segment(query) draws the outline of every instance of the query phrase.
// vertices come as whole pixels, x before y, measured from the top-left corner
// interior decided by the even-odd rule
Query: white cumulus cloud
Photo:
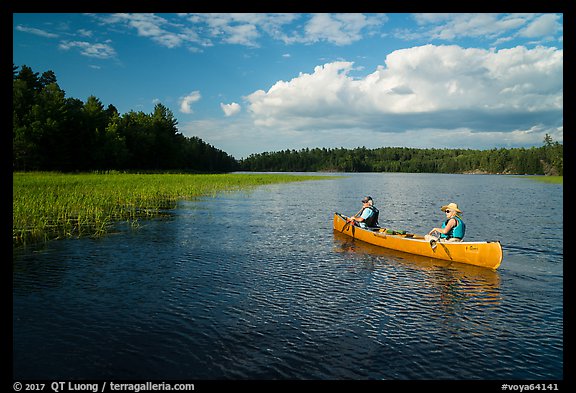
[[[234,102],[230,104],[228,104],[220,103],[220,106],[224,113],[226,117],[232,116],[240,112],[241,111],[241,107],[238,103]]]
[[[180,112],[187,114],[193,113],[192,109],[191,107],[193,103],[197,102],[201,99],[201,95],[199,91],[194,91],[189,94],[180,98]]]
[[[403,131],[414,128],[434,127],[446,129],[464,127],[477,131],[531,127],[536,120],[547,123],[561,115],[563,104],[563,49],[539,47],[531,49],[522,46],[498,51],[472,48],[466,49],[455,45],[447,46],[426,45],[394,51],[386,57],[385,63],[369,74],[359,78],[352,77],[353,63],[342,61],[316,66],[312,74],[302,73],[289,81],[278,81],[266,91],[260,89],[245,98],[256,125],[311,129],[338,127],[354,125],[382,131]]]

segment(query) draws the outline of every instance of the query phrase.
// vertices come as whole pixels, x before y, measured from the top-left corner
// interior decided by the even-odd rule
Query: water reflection
[[[402,269],[419,272],[425,285],[435,289],[435,295],[440,301],[440,305],[450,308],[472,299],[486,306],[496,306],[501,302],[500,285],[500,277],[498,272],[493,270],[470,265],[429,258],[380,247],[350,238],[338,231],[334,231],[334,252],[359,256],[365,267],[370,270],[376,270],[384,265],[393,264]]]

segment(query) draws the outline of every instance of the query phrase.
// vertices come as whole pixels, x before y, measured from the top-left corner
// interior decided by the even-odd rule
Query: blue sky
[[[113,104],[122,114],[132,110],[150,113],[158,101],[172,110],[182,135],[196,136],[238,158],[266,151],[320,147],[337,148],[400,146],[423,148],[463,148],[480,149],[541,146],[546,133],[563,143],[563,14],[443,14],[358,14],[278,14],[254,13],[146,14],[14,13],[13,18],[13,64],[30,66],[35,72],[54,71],[65,96],[85,100],[93,94],[106,106]]]

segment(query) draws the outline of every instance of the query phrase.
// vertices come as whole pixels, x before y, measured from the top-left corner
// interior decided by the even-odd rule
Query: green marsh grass
[[[538,181],[549,183],[558,184],[563,184],[563,176],[534,176],[530,178],[532,178]]]
[[[563,184],[563,176],[526,176],[526,178],[527,178],[541,182],[556,184]]]
[[[48,172],[13,173],[13,246],[57,238],[88,236],[98,236],[106,234],[114,222],[126,221],[136,226],[139,219],[159,216],[164,211],[175,207],[178,200],[191,199],[202,196],[213,196],[221,192],[235,191],[253,188],[261,185],[326,178],[321,176],[278,174],[143,174],[108,173],[65,174]]]

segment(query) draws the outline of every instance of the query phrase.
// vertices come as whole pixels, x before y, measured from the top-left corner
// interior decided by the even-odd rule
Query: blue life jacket
[[[457,225],[450,230],[447,234],[442,234],[441,233],[440,238],[446,239],[455,238],[463,239],[463,238],[465,234],[465,224],[461,219],[460,217],[456,216],[453,217],[445,221],[442,225],[442,229],[444,229],[449,221],[449,220],[453,218],[457,220]]]
[[[378,226],[378,223],[379,211],[376,207],[372,206],[369,206],[368,209],[372,210],[372,213],[364,222],[367,227],[374,227]]]

